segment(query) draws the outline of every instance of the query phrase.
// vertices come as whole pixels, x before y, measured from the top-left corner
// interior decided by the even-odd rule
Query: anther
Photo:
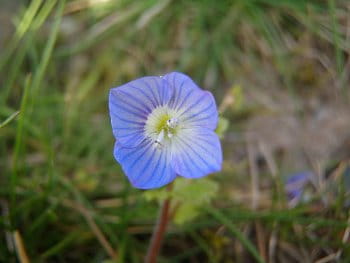
[[[162,147],[163,145],[162,143],[164,139],[164,130],[160,130],[162,131],[158,134],[158,136],[155,141],[155,143],[157,146],[158,147]]]
[[[173,129],[174,128],[178,125],[178,119],[176,118],[172,118],[168,120],[167,121],[167,125],[168,127]]]

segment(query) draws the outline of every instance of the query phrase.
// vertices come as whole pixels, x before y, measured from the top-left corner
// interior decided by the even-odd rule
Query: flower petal
[[[191,178],[197,178],[221,170],[222,160],[222,152],[220,142],[218,136],[213,131],[206,129],[184,129],[179,134],[174,137],[174,141],[172,143],[172,149],[173,159],[172,164],[176,173],[184,177]]]
[[[169,84],[173,89],[174,91],[173,98],[170,102],[169,105],[172,107],[181,103],[181,101],[185,99],[189,92],[190,92],[194,90],[200,90],[200,89],[194,82],[191,78],[186,75],[182,73],[176,72],[172,72],[167,74],[163,77]]]
[[[200,127],[207,128],[213,131],[217,127],[218,119],[218,114],[216,104],[213,96],[210,92],[206,91],[197,91],[193,93],[192,98],[187,101],[183,107],[179,116],[178,117],[185,127]]]
[[[181,73],[173,72],[164,76],[164,77],[174,89],[174,94],[172,99],[169,103],[169,106],[178,111],[180,121],[183,122],[185,127],[192,127],[199,126],[207,128],[213,130],[216,128],[218,120],[218,116],[216,104],[214,98],[210,92],[201,90],[189,77]]]
[[[153,109],[159,106],[167,104],[171,98],[172,94],[172,90],[167,81],[159,77],[143,77],[116,88],[111,89],[109,97],[109,105],[111,121],[114,136],[124,147],[135,147],[141,143],[144,139],[143,130],[144,132],[144,126],[148,116]]]
[[[134,187],[142,189],[151,189],[163,186],[174,180],[176,176],[176,174],[170,164],[170,152],[167,147],[160,149],[150,140],[144,140],[138,147],[132,148],[124,148],[118,141],[115,145],[114,154],[115,158],[121,165],[123,170]]]

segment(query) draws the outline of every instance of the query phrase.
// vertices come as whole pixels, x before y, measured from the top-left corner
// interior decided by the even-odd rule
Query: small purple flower
[[[289,175],[286,181],[285,186],[285,190],[287,194],[289,205],[292,207],[296,206],[302,198],[303,194],[304,194],[306,185],[311,182],[314,176],[314,173],[310,171],[302,171],[304,172],[300,172]]]
[[[111,89],[109,97],[109,105],[112,128],[116,141],[114,151],[115,158],[121,165],[123,170],[135,188],[148,189],[161,187],[173,181],[179,175],[188,178],[198,178],[220,170],[222,162],[222,153],[219,139],[214,131],[218,121],[218,114],[215,101],[211,93],[201,89],[187,76],[181,73],[173,72],[162,77],[152,76],[138,79],[116,88]]]

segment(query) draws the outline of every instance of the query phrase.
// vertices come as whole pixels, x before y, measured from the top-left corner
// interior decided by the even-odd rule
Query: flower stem
[[[161,248],[164,235],[169,221],[170,215],[169,217],[170,203],[170,198],[167,198],[167,199],[163,201],[162,207],[161,207],[157,222],[154,228],[152,236],[145,259],[144,263],[156,263],[157,257]],[[168,191],[172,190],[169,186]]]

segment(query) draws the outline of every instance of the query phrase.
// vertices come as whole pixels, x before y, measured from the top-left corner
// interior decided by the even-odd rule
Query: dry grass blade
[[[247,138],[247,149],[248,155],[249,165],[251,180],[251,192],[252,190],[251,199],[251,206],[254,211],[258,206],[258,202],[260,194],[259,193],[259,177],[257,164],[255,160],[256,153],[251,141],[251,138]]]
[[[344,244],[348,242],[350,234],[350,227],[348,226],[345,230],[343,235],[342,242]],[[336,254],[336,259],[339,260],[340,260],[343,250],[344,249],[339,249],[337,253]],[[350,224],[350,217],[349,217],[347,223],[348,221],[349,226]]]
[[[64,14],[68,14],[78,12],[88,8],[90,8],[94,6],[99,4],[103,4],[108,2],[111,0],[76,0],[78,1],[73,1],[67,4],[65,10],[64,9]]]
[[[13,233],[13,238],[17,255],[20,263],[30,263],[30,261],[28,255],[27,255],[24,243],[19,231],[17,230],[16,229]]]
[[[106,252],[112,259],[116,259],[117,258],[117,254],[112,247],[103,233],[97,225],[93,219],[93,217],[90,211],[80,204],[77,203],[72,201],[66,200],[62,203],[68,207],[72,208],[80,212],[83,216],[94,234]]]
[[[138,21],[137,20],[136,26],[138,30],[142,29],[148,25],[152,19],[154,17],[164,10],[169,4],[172,1],[170,0],[166,0],[160,2],[148,10],[143,13],[143,14]]]
[[[277,231],[276,229],[272,231],[271,236],[269,242],[269,252],[268,250],[269,257],[269,261],[267,262],[273,263],[275,262],[275,258],[276,248],[278,241],[277,235]]]
[[[88,39],[94,39],[100,36],[100,35],[104,33],[111,28],[127,20],[138,13],[141,9],[142,5],[137,5],[132,7],[131,7],[127,10],[122,10],[115,12],[108,16],[104,18],[101,22],[97,23],[94,27],[92,27],[90,33],[89,31]]]
[[[331,254],[327,256],[316,261],[315,263],[323,263],[334,262],[337,258],[337,253],[332,253],[334,254]]]
[[[257,239],[258,249],[261,256],[264,260],[266,262],[267,262],[266,245],[266,235],[265,235],[263,227],[260,222],[256,221],[255,223],[255,227],[257,235]]]

